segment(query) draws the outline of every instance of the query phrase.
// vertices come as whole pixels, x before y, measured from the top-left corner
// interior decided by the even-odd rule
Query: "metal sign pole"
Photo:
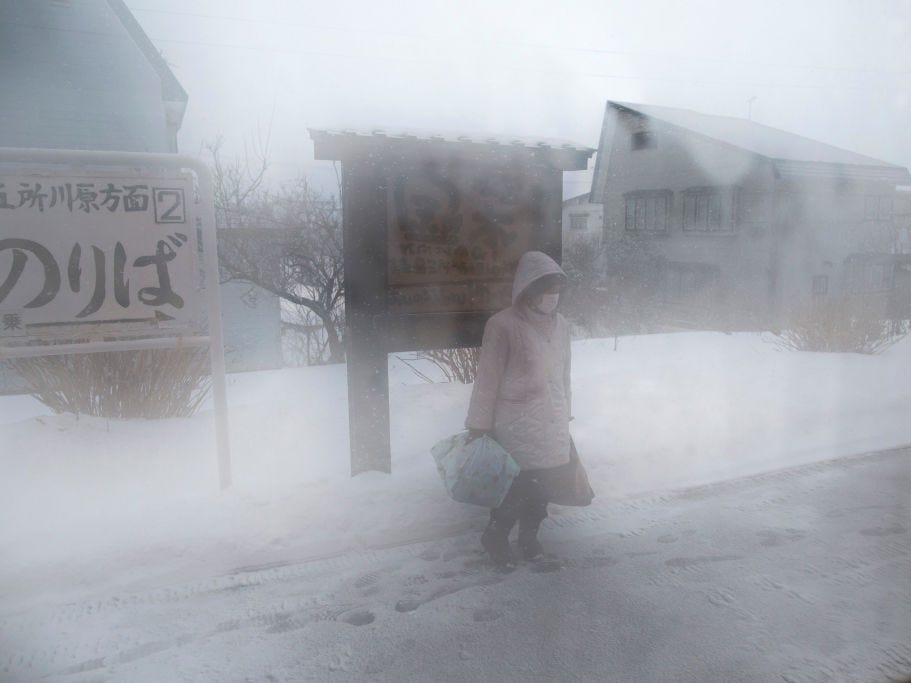
[[[221,307],[216,233],[214,207],[214,189],[209,169],[202,164],[194,161],[192,168],[196,174],[200,187],[201,207],[203,231],[203,254],[205,267],[208,304],[208,328],[210,341],[209,348],[212,373],[212,387],[215,412],[215,426],[220,486],[223,491],[230,486],[232,481],[227,414],[226,381],[223,335],[221,319]]]

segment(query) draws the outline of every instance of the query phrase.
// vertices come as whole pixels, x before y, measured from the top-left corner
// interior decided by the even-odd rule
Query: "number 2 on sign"
[[[156,223],[185,223],[186,219],[184,209],[184,194],[182,189],[176,188],[155,188],[153,196],[155,205],[155,217]]]

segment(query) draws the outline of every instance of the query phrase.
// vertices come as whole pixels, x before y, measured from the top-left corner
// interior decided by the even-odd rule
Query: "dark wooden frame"
[[[538,225],[529,226],[531,248],[545,252],[560,262],[562,254],[561,210],[562,206],[562,171],[584,169],[594,150],[567,146],[555,148],[545,144],[504,144],[412,136],[391,137],[383,134],[362,134],[311,130],[317,159],[341,161],[345,286],[346,347],[348,367],[349,425],[352,475],[368,470],[391,471],[387,361],[389,352],[479,346],[487,318],[496,311],[404,313],[390,312],[387,307],[388,184],[394,175],[410,172],[420,160],[457,157],[462,163],[480,167],[526,168],[545,177],[543,221]]]

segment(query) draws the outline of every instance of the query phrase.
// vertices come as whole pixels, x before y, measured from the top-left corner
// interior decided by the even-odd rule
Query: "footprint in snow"
[[[531,573],[553,573],[562,570],[565,566],[558,560],[546,559],[534,563],[530,568]]]
[[[618,562],[616,558],[600,555],[595,555],[582,558],[581,560],[571,562],[572,566],[576,566],[585,569],[610,567]]]
[[[403,585],[410,586],[416,586],[423,585],[428,583],[428,579],[422,573],[417,575],[411,575],[406,578]]]
[[[354,610],[341,616],[341,620],[353,626],[361,626],[370,624],[374,622],[376,617],[370,610]]]
[[[802,539],[806,536],[805,532],[794,529],[786,529],[780,530],[766,529],[756,533],[763,539],[759,543],[765,547],[774,547],[783,545],[787,543],[797,541]]]
[[[379,573],[371,572],[360,577],[355,581],[354,586],[357,588],[365,588],[371,586],[377,582],[379,578]]]
[[[417,609],[423,604],[423,601],[415,597],[410,598],[405,598],[400,600],[396,603],[394,608],[396,612],[404,613],[411,612]]]
[[[474,622],[489,622],[498,619],[502,616],[502,613],[496,610],[489,608],[483,608],[481,609],[476,609],[473,613],[472,617]]]
[[[448,562],[455,559],[469,555],[473,554],[473,551],[465,548],[460,548],[452,548],[448,550],[443,552],[441,557],[444,562]]]
[[[720,562],[732,561],[743,559],[741,556],[729,555],[714,555],[712,556],[684,557],[677,557],[669,559],[665,563],[668,567],[688,569],[693,567]]]

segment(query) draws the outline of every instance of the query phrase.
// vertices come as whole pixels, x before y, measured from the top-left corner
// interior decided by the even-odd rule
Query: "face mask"
[[[535,307],[540,312],[549,314],[555,311],[559,302],[559,294],[555,293],[542,294]]]

